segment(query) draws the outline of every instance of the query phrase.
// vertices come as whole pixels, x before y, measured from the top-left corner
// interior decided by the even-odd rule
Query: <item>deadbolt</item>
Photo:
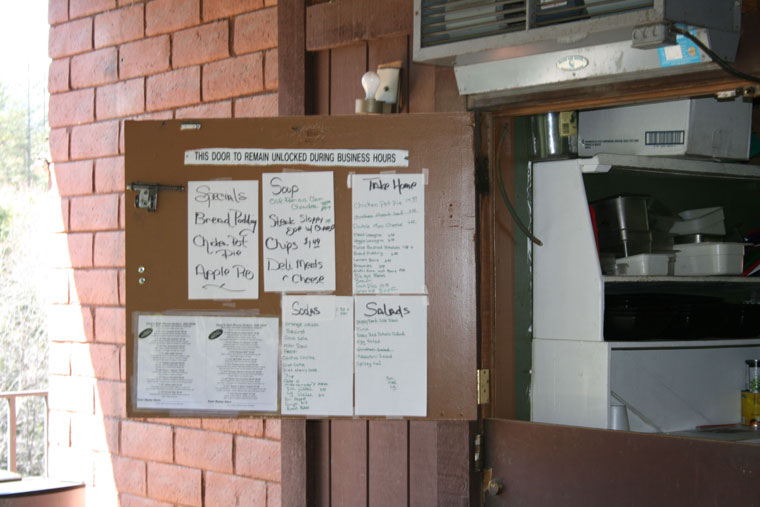
[[[499,479],[493,479],[488,482],[487,489],[488,494],[492,496],[497,496],[502,492],[503,488],[503,482]]]

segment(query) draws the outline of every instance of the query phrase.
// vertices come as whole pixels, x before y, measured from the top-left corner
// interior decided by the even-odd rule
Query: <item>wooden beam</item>
[[[311,51],[330,49],[358,42],[392,35],[412,33],[413,5],[412,0],[385,0],[381,2],[374,0],[336,0],[332,2],[316,4],[308,7],[306,13],[306,50]]]
[[[281,502],[283,507],[308,505],[307,468],[306,420],[284,419],[281,422],[281,476],[286,487],[282,487],[281,496]]]
[[[305,21],[306,11],[305,0],[279,0],[278,6],[278,111],[280,116],[301,115],[306,114],[306,74]]]

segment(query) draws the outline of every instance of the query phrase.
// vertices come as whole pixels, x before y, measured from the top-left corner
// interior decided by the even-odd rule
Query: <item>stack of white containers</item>
[[[743,267],[744,244],[740,243],[721,241],[726,234],[724,212],[722,206],[682,211],[678,214],[680,219],[673,224],[669,232],[675,236],[675,248],[676,254],[674,274],[678,276],[738,275],[742,273]]]

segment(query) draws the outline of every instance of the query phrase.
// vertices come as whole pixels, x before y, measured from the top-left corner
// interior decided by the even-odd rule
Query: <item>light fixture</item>
[[[399,76],[402,64],[401,60],[379,65],[376,72],[372,71],[366,72],[362,77],[361,81],[365,94],[365,99],[356,99],[355,109],[355,113],[372,114],[390,113],[394,111],[394,105],[398,102],[399,86]]]

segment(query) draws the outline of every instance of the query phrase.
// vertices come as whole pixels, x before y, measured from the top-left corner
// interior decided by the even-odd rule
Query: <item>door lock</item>
[[[487,487],[487,491],[490,496],[497,496],[502,492],[503,488],[503,482],[499,479],[491,479],[488,483]]]

